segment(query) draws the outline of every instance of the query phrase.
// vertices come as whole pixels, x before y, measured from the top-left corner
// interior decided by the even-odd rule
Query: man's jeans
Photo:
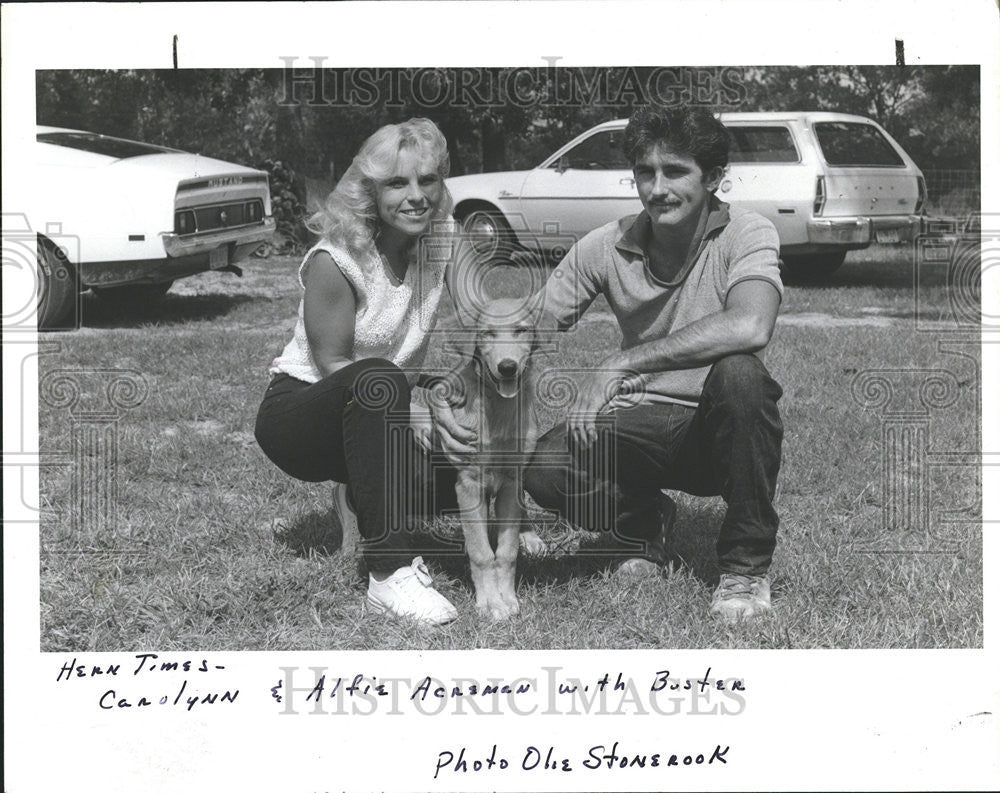
[[[660,489],[680,490],[698,496],[721,495],[728,505],[716,546],[721,572],[759,575],[767,572],[775,546],[778,518],[772,504],[780,462],[783,429],[777,406],[783,391],[756,356],[740,354],[720,359],[709,372],[698,408],[674,404],[641,405],[614,411],[614,482],[603,478],[593,468],[601,466],[591,455],[571,450],[565,424],[557,426],[540,438],[534,457],[524,476],[525,487],[537,504],[566,516],[616,515],[614,532],[620,539],[645,541],[656,537],[660,531]],[[589,530],[607,530],[610,526],[584,525]],[[561,456],[570,460],[569,465],[551,462]]]

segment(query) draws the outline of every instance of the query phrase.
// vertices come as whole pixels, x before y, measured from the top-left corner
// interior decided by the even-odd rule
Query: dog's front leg
[[[515,585],[516,563],[519,547],[519,534],[526,517],[521,502],[517,481],[509,479],[502,483],[497,494],[495,505],[498,525],[498,537],[496,555],[500,593],[503,600],[514,614],[519,611]]]
[[[545,554],[547,549],[545,543],[537,533],[532,525],[527,522],[523,498],[524,494],[522,481],[523,475],[523,469],[517,471],[517,480],[514,491],[517,495],[518,509],[522,517],[519,539],[520,545],[526,555],[533,556],[540,556]],[[522,444],[520,450],[524,463],[529,462],[537,444],[539,422],[538,421],[536,404],[532,403],[527,406],[527,420],[524,426]],[[529,394],[533,394],[536,386],[532,383],[525,387]]]
[[[497,577],[496,558],[490,545],[488,533],[488,506],[478,472],[460,471],[456,485],[456,493],[460,511],[466,550],[470,563],[471,574],[476,594],[477,608],[495,619],[502,619],[509,616],[510,610],[501,596]]]

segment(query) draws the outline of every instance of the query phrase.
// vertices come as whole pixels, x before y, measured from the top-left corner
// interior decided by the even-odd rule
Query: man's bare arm
[[[727,355],[756,352],[765,347],[771,338],[780,304],[780,295],[773,285],[763,280],[748,280],[737,284],[730,291],[724,309],[694,322],[661,339],[652,341],[615,354],[604,362],[623,370],[646,373],[695,368],[711,364]]]
[[[609,356],[596,366],[593,375],[587,379],[567,420],[568,431],[578,445],[587,446],[596,439],[596,416],[611,400],[628,377],[637,373],[650,373],[695,368],[711,364],[728,355],[755,352],[765,347],[772,335],[780,303],[780,294],[772,284],[762,280],[746,280],[734,286],[728,296],[724,309],[694,322],[663,338]]]

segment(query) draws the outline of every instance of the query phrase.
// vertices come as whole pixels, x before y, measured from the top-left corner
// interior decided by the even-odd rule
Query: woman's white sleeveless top
[[[400,367],[412,384],[424,360],[442,294],[447,256],[420,257],[414,253],[401,284],[392,283],[374,246],[362,266],[341,246],[322,240],[305,255],[298,274],[300,285],[304,288],[305,270],[313,253],[321,250],[328,253],[352,286],[356,299],[356,308],[352,359],[380,358],[388,360]],[[300,300],[293,337],[269,368],[271,374],[282,372],[309,383],[318,382],[322,377],[312,356],[304,326],[304,301]],[[435,251],[435,245],[417,245],[420,251]]]

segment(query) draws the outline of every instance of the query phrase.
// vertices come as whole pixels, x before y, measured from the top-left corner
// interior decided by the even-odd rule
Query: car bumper
[[[807,225],[808,241],[810,245],[864,247],[876,241],[911,242],[920,234],[921,218],[915,214],[902,216],[819,218],[810,220]]]
[[[161,236],[167,257],[180,257],[205,254],[231,243],[242,245],[266,241],[273,235],[276,225],[273,218],[266,218],[261,226],[236,228],[194,236],[182,236],[172,233],[166,233]]]
[[[172,233],[162,235],[167,256],[162,258],[79,263],[81,281],[84,286],[117,286],[131,284],[154,284],[169,281],[207,271],[224,269],[248,257],[273,234],[275,225],[273,219],[268,218],[263,225],[249,229],[245,227],[193,238],[181,239]]]

